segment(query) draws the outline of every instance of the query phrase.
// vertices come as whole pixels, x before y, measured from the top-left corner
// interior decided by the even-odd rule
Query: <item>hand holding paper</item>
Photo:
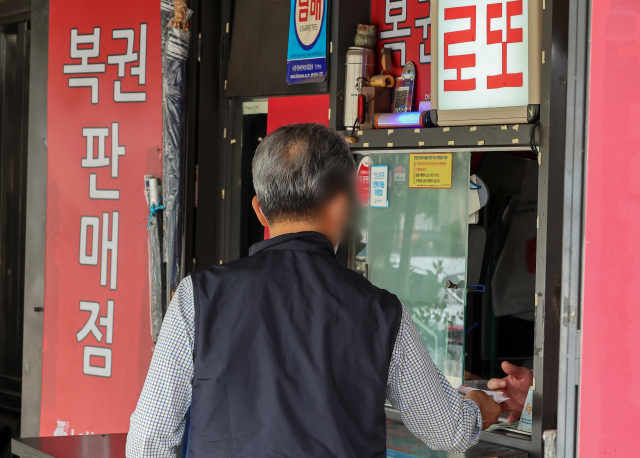
[[[498,422],[498,419],[502,411],[500,405],[490,396],[482,390],[470,389],[469,390],[465,397],[475,402],[482,414],[483,430]]]
[[[502,393],[509,398],[504,403],[500,404],[504,412],[511,412],[507,422],[515,422],[521,415],[527,396],[529,389],[533,383],[533,374],[531,370],[522,367],[516,366],[506,361],[502,362],[502,369],[507,373],[507,377],[500,379],[491,379],[488,383],[488,388]]]

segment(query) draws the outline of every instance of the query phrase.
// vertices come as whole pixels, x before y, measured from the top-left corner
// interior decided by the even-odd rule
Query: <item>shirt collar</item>
[[[249,250],[249,255],[251,256],[263,251],[270,250],[309,251],[327,252],[334,258],[336,258],[335,251],[329,238],[323,234],[316,232],[308,231],[310,232],[303,232],[283,234],[257,243],[251,246]]]

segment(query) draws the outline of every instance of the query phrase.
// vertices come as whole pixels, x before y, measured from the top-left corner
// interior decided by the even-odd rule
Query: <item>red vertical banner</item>
[[[431,23],[430,0],[371,0],[371,22],[378,27],[378,57],[382,48],[386,47],[392,50],[393,75],[397,77],[401,75],[404,65],[408,62],[413,62],[416,67],[416,80],[414,110],[418,110],[418,102],[426,99],[430,100],[431,90]],[[378,62],[378,73],[383,70]]]
[[[149,317],[147,232],[141,222],[148,212],[144,196],[144,174],[161,174],[162,115],[161,109],[160,3],[156,0],[98,2],[63,0],[51,0],[50,5],[48,93],[48,173],[42,393],[40,432],[42,436],[126,432],[145,377],[152,351]]]

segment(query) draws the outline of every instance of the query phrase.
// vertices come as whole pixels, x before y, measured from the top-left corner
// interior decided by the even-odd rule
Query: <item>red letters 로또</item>
[[[495,3],[487,5],[487,44],[502,44],[502,73],[498,75],[489,75],[487,78],[487,89],[495,89],[505,87],[523,87],[523,73],[507,73],[507,43],[517,43],[523,41],[523,32],[521,28],[511,28],[511,17],[523,14],[523,9],[522,0],[516,0],[507,2],[507,26],[506,41],[502,42],[502,30],[491,30],[491,19],[502,17],[502,3]]]
[[[476,63],[476,58],[475,54],[466,54],[453,56],[449,55],[449,45],[460,43],[476,41],[476,5],[450,8],[444,10],[444,19],[448,20],[470,18],[470,29],[444,33],[444,69],[457,69],[457,80],[444,80],[444,91],[470,91],[476,89],[476,78],[462,79],[461,74],[461,69],[466,68],[475,67]]]

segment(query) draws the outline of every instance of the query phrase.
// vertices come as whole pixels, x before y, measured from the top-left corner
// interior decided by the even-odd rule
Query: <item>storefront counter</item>
[[[126,433],[118,434],[29,438],[16,439],[12,441],[12,453],[21,458],[125,458]],[[443,452],[434,452],[417,439],[402,425],[390,422],[388,426],[387,447],[388,445],[388,458],[404,458],[408,457],[433,458],[452,458],[456,457],[475,458],[527,458],[527,453],[493,445],[481,443],[462,455]]]
[[[125,458],[126,433],[119,434],[46,437],[12,439],[12,453],[21,458]]]

